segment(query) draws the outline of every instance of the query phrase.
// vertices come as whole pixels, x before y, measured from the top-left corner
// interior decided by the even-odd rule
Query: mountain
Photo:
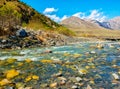
[[[18,0],[0,0],[0,36],[3,35],[13,34],[18,28],[19,27],[25,27],[30,29],[39,30],[37,29],[46,30],[50,30],[67,35],[73,35],[73,32],[66,28],[53,21],[49,18],[45,16],[44,15],[39,13],[31,7],[22,2]]]
[[[86,20],[90,22],[90,23],[97,24],[95,25],[100,26],[107,29],[111,29],[110,24],[109,22],[100,22],[96,20]]]
[[[77,28],[86,30],[87,29],[97,29],[102,27],[98,26],[97,25],[83,19],[78,18],[78,17],[73,16],[71,17],[66,19],[61,22],[61,24],[71,28],[76,28],[77,30]]]
[[[88,21],[102,27],[113,30],[120,30],[120,16],[118,17],[116,17],[112,19],[102,22],[100,22],[96,20],[86,20]]]
[[[110,25],[110,27],[111,29],[120,30],[120,15],[119,17],[115,17],[115,18],[109,20],[108,22]]]
[[[109,27],[109,23],[107,22],[102,23],[98,21],[92,20],[87,20],[81,19],[77,17],[71,16],[73,17],[70,17],[64,20],[59,24],[61,24],[76,32],[77,35],[81,37],[90,37],[105,38],[120,38],[119,33],[120,35],[120,31],[114,30],[114,31],[109,29],[112,29],[110,28]]]

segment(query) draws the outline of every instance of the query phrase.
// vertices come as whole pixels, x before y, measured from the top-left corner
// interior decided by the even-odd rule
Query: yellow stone
[[[90,69],[90,66],[85,66],[86,69]]]
[[[120,74],[120,71],[118,71],[118,74]]]
[[[25,62],[29,63],[33,61],[31,59],[27,59],[26,58]]]
[[[24,83],[19,82],[17,83],[16,84],[16,88],[19,89],[20,89],[21,86],[21,89],[25,89],[22,87],[24,87]]]
[[[25,82],[27,82],[31,80],[32,78],[33,77],[29,76],[25,79]]]
[[[79,73],[84,74],[88,73],[87,72],[87,70],[85,69],[81,69],[80,68]]]
[[[90,58],[89,60],[90,62],[94,61],[94,58]]]
[[[39,80],[39,76],[35,75],[34,76],[33,74],[32,79]]]
[[[24,64],[22,63],[18,63],[18,66],[22,66]]]
[[[50,84],[50,87],[53,88],[57,86],[57,85],[56,81],[55,83]]]
[[[93,65],[92,64],[91,68],[95,69],[95,66]]]
[[[67,53],[64,53],[64,56],[69,56],[71,54]]]
[[[95,84],[95,83],[92,79],[90,82],[91,84]]]
[[[40,60],[40,62],[45,63],[52,63],[54,61],[52,60],[42,59],[44,60]]]
[[[15,76],[19,75],[19,72],[17,70],[13,69],[9,70],[6,72],[6,78],[10,79],[15,77]]]
[[[6,60],[8,63],[13,63],[17,61],[18,60],[14,58],[10,58]]]
[[[9,84],[11,82],[7,79],[4,79],[0,81],[0,85],[3,86]]]
[[[75,58],[81,57],[81,54],[75,54],[73,55],[74,57]]]

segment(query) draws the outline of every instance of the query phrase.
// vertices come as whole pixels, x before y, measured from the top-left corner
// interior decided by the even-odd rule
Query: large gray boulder
[[[23,29],[21,29],[17,31],[16,34],[17,36],[22,37],[27,37],[28,35],[26,31]]]

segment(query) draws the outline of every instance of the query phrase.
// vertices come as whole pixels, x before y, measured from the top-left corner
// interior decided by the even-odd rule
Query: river
[[[48,75],[54,75],[55,73],[59,73],[60,69],[61,66],[62,70],[63,76],[64,77],[68,80],[70,80],[71,77],[78,78],[78,77],[82,78],[83,86],[82,85],[80,86],[76,84],[74,84],[74,81],[70,86],[70,87],[68,85],[62,86],[57,86],[60,87],[65,88],[65,87],[69,88],[71,87],[76,85],[78,88],[79,89],[84,89],[89,85],[94,89],[120,89],[120,43],[114,42],[83,42],[81,43],[71,44],[63,46],[48,47],[38,48],[40,47],[34,48],[29,48],[18,50],[0,50],[0,56],[1,62],[3,59],[3,61],[8,58],[13,58],[23,62],[24,60],[29,59],[36,63],[41,60],[51,60],[56,61],[53,63],[55,66],[56,67],[51,67],[48,62],[49,61],[45,61],[48,63],[45,68],[46,68],[46,72],[45,72],[43,77],[41,77],[41,83],[49,83],[45,80],[49,78],[52,83],[51,76]],[[0,69],[3,71],[8,69],[1,64],[3,66]],[[61,63],[62,60],[62,63],[65,63],[65,67],[63,69],[63,65],[59,63]],[[48,50],[52,51],[50,52],[52,53],[47,53]],[[68,70],[66,66],[70,66]],[[81,82],[79,81],[75,81],[77,82],[81,84]],[[71,73],[67,75],[66,71],[67,72]],[[40,76],[42,75],[37,73],[35,74],[38,74]],[[35,68],[36,70],[38,69],[36,68]],[[46,73],[46,77],[45,75]]]

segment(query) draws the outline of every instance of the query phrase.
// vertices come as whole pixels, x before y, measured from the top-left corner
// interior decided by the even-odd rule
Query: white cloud
[[[58,9],[52,8],[46,8],[43,13],[46,14],[58,11]]]
[[[56,16],[56,14],[52,15],[48,14],[46,16],[50,18],[56,22],[57,22],[61,21],[60,17]]]
[[[60,21],[62,21],[68,18],[67,14],[66,16],[65,14],[61,19]]]
[[[103,12],[101,12],[98,10],[91,10],[89,15],[85,15],[88,14],[83,12],[78,12],[72,15],[73,16],[79,17],[79,18],[83,19],[87,19],[96,20],[101,22],[105,21],[107,17],[105,16],[104,16]]]
[[[69,17],[65,15],[61,18],[56,15],[57,14],[49,15],[51,14],[47,15],[49,14],[45,15],[50,18],[56,22],[60,22],[65,19]]]
[[[105,21],[107,17],[105,16],[103,12],[100,11],[102,10],[98,10],[94,9],[96,10],[92,10],[88,12],[78,12],[72,15],[73,16],[80,17],[78,18],[85,19],[96,20],[101,22]],[[56,22],[58,22],[63,21],[63,20],[68,18],[70,16],[65,15],[62,17],[60,17],[55,14],[53,14],[53,12],[57,12],[58,10],[59,9],[51,8],[46,8],[43,13],[44,14],[48,17],[50,18]],[[89,14],[88,15],[88,13],[89,13]]]
[[[81,18],[81,19],[85,17],[85,13],[81,12],[79,12],[72,15],[73,16]]]
[[[67,18],[69,17],[66,15],[65,15],[62,17],[61,18],[55,14],[53,14],[53,12],[57,12],[58,10],[59,9],[51,8],[46,8],[43,13],[44,15],[45,13],[45,17],[46,16],[55,21],[55,22],[59,22]]]
[[[106,19],[106,16],[103,15],[103,12],[101,12],[98,10],[92,10],[91,13],[87,18],[89,19],[96,20],[102,22]]]

